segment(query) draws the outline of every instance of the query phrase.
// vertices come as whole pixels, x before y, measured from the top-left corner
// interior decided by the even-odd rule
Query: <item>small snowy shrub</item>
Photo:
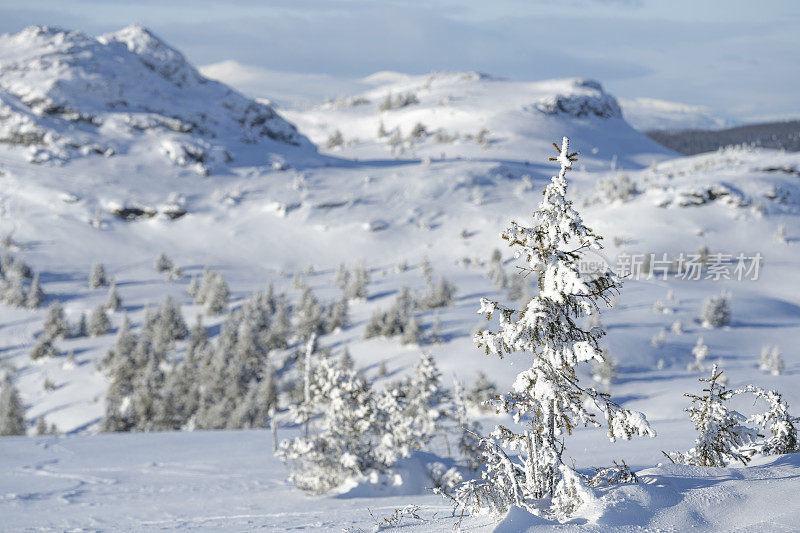
[[[89,281],[89,286],[92,288],[99,288],[108,285],[108,280],[103,264],[98,262],[93,264],[90,274]]]
[[[698,432],[694,447],[685,453],[673,452],[666,454],[673,462],[697,466],[718,466],[723,467],[736,460],[745,466],[751,458],[738,450],[749,443],[757,437],[757,433],[744,425],[746,419],[739,413],[729,410],[727,403],[736,392],[725,388],[720,379],[722,373],[714,364],[710,378],[700,378],[700,381],[709,384],[702,390],[705,394],[701,396],[687,393],[683,395],[693,400],[689,408],[685,409]]]
[[[760,371],[768,372],[775,376],[782,374],[785,368],[785,365],[778,347],[774,346],[771,347],[765,346],[762,348],[759,366]]]
[[[701,318],[702,326],[708,328],[718,328],[726,326],[730,324],[731,319],[730,298],[728,294],[723,293],[719,296],[711,297],[705,301],[702,311]]]
[[[699,337],[691,352],[695,359],[687,365],[687,370],[691,372],[701,372],[705,371],[704,363],[708,356],[708,348],[704,343],[703,338]]]

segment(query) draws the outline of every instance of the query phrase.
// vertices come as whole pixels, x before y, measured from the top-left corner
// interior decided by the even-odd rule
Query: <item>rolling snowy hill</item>
[[[518,83],[474,73],[438,73],[427,77],[379,76],[376,89],[306,110],[284,111],[285,117],[217,82],[206,80],[177,52],[138,25],[99,38],[45,27],[0,37],[0,232],[8,236],[2,255],[23,259],[39,276],[49,303],[62,302],[70,324],[108,299],[107,290],[88,287],[91,264],[102,261],[122,298],[122,308],[111,315],[112,330],[105,335],[64,339],[58,343],[59,357],[30,360],[46,311],[0,305],[0,364],[15,368],[31,434],[40,415],[68,436],[0,439],[0,512],[13,528],[284,528],[332,529],[373,527],[367,508],[383,516],[407,504],[423,504],[425,530],[451,528],[447,502],[423,492],[420,480],[404,494],[375,492],[307,499],[285,482],[286,472],[270,452],[271,437],[262,431],[96,435],[105,407],[108,374],[97,366],[114,343],[124,311],[140,329],[149,309],[170,294],[190,324],[203,310],[186,291],[206,266],[221,271],[230,284],[232,309],[269,282],[295,302],[300,293],[292,278],[301,276],[322,301],[336,300],[335,267],[364,262],[371,276],[366,300],[350,304],[350,325],[319,339],[337,355],[348,346],[356,365],[379,384],[408,373],[422,349],[432,352],[448,384],[453,376],[470,384],[480,368],[505,391],[525,361],[489,359],[471,343],[481,295],[507,300],[507,291],[493,286],[486,274],[492,249],[500,248],[509,274],[516,265],[498,235],[512,219],[527,222],[553,169],[551,142],[569,134],[581,158],[570,178],[571,194],[588,224],[607,239],[602,260],[617,268],[628,258],[652,253],[671,262],[704,246],[720,274],[683,280],[673,272],[626,280],[617,305],[602,316],[610,352],[621,366],[609,392],[624,406],[645,411],[659,437],[609,446],[602,430],[579,430],[568,451],[580,469],[623,457],[647,482],[600,492],[602,501],[571,524],[595,528],[782,528],[798,518],[787,500],[799,476],[796,456],[761,460],[753,467],[713,470],[655,465],[664,460],[661,450],[688,450],[694,435],[682,393],[699,391],[699,372],[686,369],[699,336],[711,350],[706,366],[719,359],[733,388],[750,383],[780,390],[796,414],[800,360],[794,341],[800,333],[798,241],[800,155],[768,150],[735,149],[682,158],[658,146],[626,122],[615,99],[594,82],[583,80]],[[423,335],[422,346],[401,346],[397,338],[362,338],[374,310],[389,307],[402,287],[424,292],[424,260],[458,288],[453,306],[417,312]],[[729,291],[733,307],[731,326],[707,330],[698,319],[705,299]],[[759,351],[767,344],[783,349],[785,372],[777,375],[759,371]],[[757,280],[737,280],[732,269],[738,254],[764,257]],[[171,281],[153,269],[154,259],[164,251],[183,271]],[[224,316],[204,318],[210,336],[218,337]],[[772,517],[745,517],[770,500]],[[474,412],[487,430],[503,418]],[[481,516],[469,524],[490,531],[493,522]],[[282,416],[281,437],[298,431]],[[290,358],[294,345],[269,357]],[[187,343],[178,341],[175,352],[179,358]],[[383,361],[389,376],[378,376]]]

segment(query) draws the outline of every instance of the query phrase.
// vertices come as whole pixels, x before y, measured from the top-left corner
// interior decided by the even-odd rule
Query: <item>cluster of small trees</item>
[[[0,261],[0,301],[10,306],[33,309],[39,307],[45,299],[45,294],[41,286],[38,273],[34,273],[30,267],[22,260],[6,253]]]
[[[699,379],[706,384],[702,395],[685,394],[693,403],[686,409],[698,433],[694,447],[686,452],[672,452],[664,454],[673,462],[698,466],[726,466],[736,460],[745,466],[754,454],[768,455],[798,452],[797,427],[798,420],[789,415],[788,406],[783,400],[781,394],[775,391],[768,391],[751,385],[735,390],[727,389],[722,371],[714,364],[710,377]],[[748,394],[766,403],[768,410],[747,417],[729,408],[728,404],[734,396]],[[767,435],[760,434],[758,430],[766,430]]]
[[[113,285],[109,292],[109,302],[95,307],[89,316],[88,321],[85,313],[81,314],[77,323],[71,324],[67,321],[63,306],[57,301],[48,306],[42,332],[38,336],[36,341],[30,353],[30,358],[34,360],[46,357],[56,357],[60,351],[57,347],[57,342],[62,339],[90,336],[95,337],[108,333],[113,328],[106,309],[119,309],[121,300]]]
[[[278,395],[282,389],[290,399],[296,396],[296,381],[291,380],[292,371],[302,359],[298,350],[284,353],[287,348],[314,343],[319,336],[348,326],[348,297],[329,303],[321,303],[310,288],[302,281],[300,295],[294,306],[284,294],[276,295],[273,286],[252,295],[239,307],[228,312],[216,339],[210,340],[200,317],[191,329],[187,329],[179,306],[168,297],[155,312],[147,310],[141,331],[134,333],[128,320],[124,319],[115,345],[102,364],[111,378],[103,427],[107,431],[144,431],[174,429],[208,429],[265,427],[270,419],[270,411],[278,408]],[[197,301],[214,311],[220,310],[230,294],[220,272],[207,270],[192,290]],[[344,291],[354,297],[365,297],[368,275],[362,266],[342,276]]]
[[[183,278],[183,272],[180,266],[176,265],[166,254],[162,252],[156,258],[154,262],[154,271],[161,273],[166,273],[168,281],[174,281]]]
[[[378,111],[388,111],[405,107],[420,103],[415,93],[409,91],[404,93],[400,93],[394,96],[390,93],[385,96],[378,105]]]
[[[299,488],[310,493],[324,493],[340,485],[346,480],[374,473],[386,474],[398,460],[429,445],[435,437],[440,436],[449,445],[448,433],[455,433],[464,464],[471,467],[478,464],[478,449],[469,432],[477,428],[466,419],[466,407],[461,392],[454,397],[442,386],[441,375],[431,354],[423,353],[410,376],[376,390],[366,378],[341,359],[335,359],[325,352],[315,352],[311,349],[307,352],[303,399],[291,409],[293,421],[305,428],[303,435],[281,441],[277,454],[291,469],[290,479]],[[430,464],[428,473],[447,490],[462,480],[455,468],[447,469],[437,464]]]
[[[230,298],[230,289],[221,272],[207,268],[200,279],[193,277],[188,288],[189,295],[195,299],[195,303],[203,305],[207,315],[217,315],[223,312],[228,305]]]
[[[399,291],[394,303],[386,310],[379,309],[375,311],[365,329],[364,338],[370,338],[380,336],[387,337],[400,336],[402,344],[419,344],[422,339],[422,332],[420,323],[415,313],[421,309],[437,309],[451,305],[455,297],[456,289],[452,283],[441,277],[434,284],[431,272],[425,273],[427,289],[422,295],[412,293],[408,288],[402,287]]]
[[[145,431],[190,428],[218,429],[223,428],[264,427],[268,418],[267,411],[275,405],[277,392],[275,373],[268,356],[271,350],[287,347],[290,328],[289,306],[285,298],[270,291],[256,293],[239,308],[227,314],[216,343],[211,343],[200,317],[191,329],[187,329],[179,306],[168,296],[155,312],[147,310],[141,331],[134,333],[128,320],[124,318],[116,343],[102,363],[112,380],[107,396],[106,412],[102,426],[104,431]],[[181,359],[177,352],[177,341],[185,341],[185,355]]]

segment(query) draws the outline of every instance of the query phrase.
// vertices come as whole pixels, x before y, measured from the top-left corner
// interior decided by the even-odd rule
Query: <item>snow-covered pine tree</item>
[[[306,286],[301,294],[295,314],[296,322],[296,332],[299,339],[305,342],[313,335],[318,336],[324,333],[324,326],[322,312],[322,307],[310,287]]]
[[[448,281],[444,277],[440,277],[438,282],[434,285],[428,282],[428,288],[426,293],[419,299],[419,306],[424,309],[433,309],[450,306],[455,298],[456,288],[454,284]]]
[[[509,276],[508,289],[508,297],[511,302],[520,302],[524,305],[530,300],[522,301],[525,285],[527,282],[523,275],[516,272]]]
[[[208,332],[202,322],[202,315],[198,314],[195,319],[195,323],[189,331],[187,345],[187,358],[189,355],[196,356],[201,348],[205,347],[208,343]]]
[[[469,388],[466,394],[466,401],[471,407],[485,411],[494,411],[495,409],[490,402],[495,399],[497,395],[497,386],[494,382],[490,381],[484,372],[479,370],[476,379]]]
[[[34,309],[39,307],[45,299],[45,294],[41,286],[38,272],[33,277],[33,278],[25,300],[25,306],[30,309]]]
[[[314,375],[308,378],[307,395],[313,395],[315,404],[323,408],[319,432],[312,435],[305,435],[282,441],[277,454],[291,469],[290,479],[299,489],[312,493],[324,493],[351,477],[366,473],[379,466],[373,454],[378,444],[374,434],[374,418],[375,402],[368,384],[353,371],[345,370],[328,358],[323,358],[314,365]]]
[[[365,301],[367,298],[367,286],[370,281],[369,273],[363,262],[360,262],[353,270],[344,292],[345,297],[349,300]]]
[[[704,363],[708,356],[709,351],[708,346],[704,344],[703,336],[697,338],[696,344],[692,349],[692,354],[695,358],[695,360],[687,365],[687,370],[691,372],[701,372],[705,371]]]
[[[465,395],[464,387],[460,381],[454,379],[454,394],[453,398],[454,410],[454,418],[459,432],[458,447],[467,464],[468,468],[474,471],[478,470],[480,466],[482,457],[482,448],[480,444],[480,433],[481,427],[479,422],[470,419],[468,415],[467,403]]]
[[[154,262],[154,268],[157,273],[166,272],[172,269],[174,265],[171,259],[168,258],[165,253],[161,252]]]
[[[101,262],[95,262],[92,267],[89,278],[89,287],[94,289],[102,287],[107,285],[108,281],[104,266]]]
[[[402,328],[402,334],[400,340],[401,344],[406,345],[419,345],[421,338],[421,328],[418,320],[415,315],[411,314]]]
[[[166,337],[171,340],[184,340],[188,334],[188,330],[182,315],[180,305],[176,304],[171,296],[166,296],[157,311],[157,328],[163,329]]]
[[[723,292],[722,295],[711,297],[705,301],[702,311],[701,319],[703,327],[708,328],[718,328],[729,325],[731,320],[730,297],[728,294]]]
[[[226,307],[230,298],[230,291],[227,283],[220,272],[216,271],[207,271],[204,275],[198,294],[196,301],[205,305],[206,314],[211,315],[219,315]]]
[[[116,288],[116,282],[112,281],[109,288],[108,300],[107,301],[106,306],[110,311],[115,312],[119,309],[122,303],[121,298]]]
[[[334,280],[334,284],[343,291],[347,289],[346,288],[350,279],[350,273],[347,269],[344,263],[340,263],[338,267],[335,276]]]
[[[408,404],[406,415],[413,420],[413,425],[420,434],[420,444],[425,445],[436,433],[440,431],[450,409],[450,397],[447,391],[442,387],[441,375],[433,357],[429,352],[423,352],[419,360],[415,363],[412,375],[407,384],[407,390],[405,394]]]
[[[342,146],[344,143],[344,139],[341,131],[337,129],[329,136],[326,142],[326,148],[330,149]]]
[[[93,337],[104,335],[111,329],[111,323],[109,318],[103,305],[98,305],[92,312],[89,318],[87,329],[89,335]]]
[[[6,373],[0,388],[0,436],[12,436],[25,435],[26,431],[26,425],[24,417],[25,410],[10,374]]]
[[[742,389],[736,390],[735,394],[751,393],[757,398],[762,399],[768,404],[768,411],[748,417],[747,422],[761,427],[769,431],[770,435],[765,441],[758,444],[754,449],[759,453],[770,455],[792,453],[798,451],[798,437],[795,423],[799,421],[790,416],[786,402],[782,400],[782,395],[776,391],[769,391],[750,385]]]
[[[585,331],[576,324],[581,318],[600,311],[599,302],[609,304],[613,293],[619,291],[619,281],[609,269],[587,273],[580,268],[581,250],[600,247],[600,238],[587,228],[567,197],[566,175],[577,155],[569,152],[569,141],[565,136],[560,147],[555,144],[561,169],[546,188],[532,227],[525,227],[513,222],[502,236],[529,264],[529,272],[537,277],[539,293],[520,311],[483,297],[480,312],[499,317],[500,331],[479,331],[473,340],[488,353],[501,357],[516,352],[531,354],[531,367],[518,375],[511,391],[493,402],[498,411],[511,414],[522,427],[519,433],[506,426],[498,426],[492,436],[483,440],[486,469],[480,480],[472,480],[459,487],[456,496],[456,506],[470,513],[487,508],[501,513],[513,505],[531,509],[552,498],[552,513],[580,505],[579,479],[563,461],[563,436],[578,426],[589,425],[600,426],[594,410],[605,416],[610,440],[655,435],[643,414],[625,409],[611,401],[608,396],[580,383],[575,370],[582,363],[600,359],[599,341],[604,332],[600,330]],[[520,451],[519,459],[512,459],[503,451],[503,447]]]
[[[44,415],[40,415],[37,419],[36,430],[36,436],[43,436],[48,434],[49,430],[46,420]]]
[[[507,287],[508,279],[502,260],[502,255],[500,249],[494,249],[491,255],[489,263],[489,268],[487,272],[487,276],[498,289],[503,289]]]
[[[8,275],[2,289],[2,300],[8,305],[14,307],[21,307],[25,306],[27,298],[24,285],[23,277],[15,272],[8,273]]]
[[[196,299],[198,297],[200,289],[200,281],[196,275],[193,275],[187,288],[187,292],[191,297]]]
[[[52,338],[59,337],[63,337],[69,335],[69,327],[66,320],[63,308],[59,302],[55,301],[48,307],[43,327],[44,329],[44,334]]]
[[[683,395],[693,400],[691,404],[686,410],[698,433],[694,447],[685,453],[673,452],[666,454],[672,461],[683,464],[698,466],[725,466],[734,461],[739,461],[745,466],[750,458],[737,449],[748,444],[757,437],[757,433],[744,425],[746,418],[734,411],[728,409],[727,403],[736,392],[719,383],[723,373],[714,364],[710,378],[700,378],[700,381],[709,384],[703,390],[704,394],[700,396],[688,393]]]
[[[54,337],[51,337],[46,334],[40,334],[29,355],[32,361],[47,357],[55,357],[58,355],[58,351],[54,344]]]
[[[347,298],[343,297],[341,299],[334,302],[328,307],[325,327],[330,333],[343,328],[349,324],[349,319],[348,314],[349,306]]]

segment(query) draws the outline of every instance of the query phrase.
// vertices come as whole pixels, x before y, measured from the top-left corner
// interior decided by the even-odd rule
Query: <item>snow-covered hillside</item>
[[[419,530],[450,529],[447,502],[424,492],[425,480],[406,481],[414,490],[307,499],[285,482],[287,471],[271,454],[271,435],[260,431],[98,435],[110,377],[98,365],[115,342],[124,312],[139,331],[151,307],[171,295],[189,324],[204,310],[186,291],[207,266],[221,272],[230,285],[232,310],[269,283],[296,303],[304,281],[323,302],[337,300],[336,266],[363,262],[370,274],[366,300],[350,302],[350,325],[320,336],[320,344],[340,355],[347,346],[358,368],[379,385],[407,374],[423,349],[432,353],[448,385],[452,376],[471,385],[480,369],[504,391],[526,362],[514,357],[498,362],[473,346],[471,335],[486,322],[476,314],[482,295],[509,301],[508,291],[487,280],[490,254],[497,247],[509,276],[517,265],[498,235],[513,220],[528,222],[554,169],[552,142],[568,134],[579,155],[569,191],[589,226],[605,237],[606,250],[595,258],[619,270],[650,253],[653,275],[628,276],[615,307],[602,315],[608,349],[620,366],[609,392],[623,406],[644,411],[659,437],[610,445],[602,430],[579,429],[567,452],[582,469],[624,458],[645,482],[599,491],[600,501],[572,524],[595,528],[781,528],[797,521],[790,500],[799,475],[796,456],[759,460],[748,468],[712,469],[654,465],[664,461],[662,450],[688,450],[695,438],[682,393],[700,391],[697,379],[719,360],[732,388],[752,383],[781,391],[795,415],[800,404],[798,336],[800,331],[798,252],[800,205],[800,155],[768,150],[733,149],[682,159],[655,144],[626,122],[615,99],[594,82],[581,79],[520,84],[475,73],[440,73],[425,77],[377,76],[376,89],[303,111],[285,111],[284,118],[217,82],[205,80],[180,55],[139,26],[98,38],[43,27],[0,38],[0,224],[4,256],[24,260],[38,275],[47,299],[36,310],[0,304],[0,364],[15,371],[31,435],[40,416],[70,436],[0,439],[0,513],[12,528],[172,529],[177,527],[355,529],[373,527],[368,508],[381,517],[406,504],[423,505]],[[426,259],[435,274],[453,282],[458,290],[452,306],[415,311],[421,326],[421,346],[400,345],[398,338],[363,337],[373,312],[390,306],[403,286],[424,293]],[[59,357],[29,358],[50,303],[61,302],[70,325],[108,300],[108,288],[90,289],[88,276],[94,262],[102,262],[123,301],[107,334],[58,340]],[[705,299],[729,292],[733,317],[728,327],[707,329],[698,320]],[[707,259],[698,281],[675,273],[675,261],[704,247]],[[783,373],[759,371],[759,352],[777,344],[785,362]],[[763,257],[757,279],[735,279],[737,255]],[[710,349],[704,371],[689,370],[698,336]],[[183,270],[170,279],[152,265],[162,251]],[[212,341],[219,337],[224,315],[203,319]],[[300,342],[268,354],[277,362],[291,361]],[[485,430],[506,419],[475,410]],[[743,517],[769,500],[772,517]],[[296,434],[298,428],[281,415],[280,436]],[[491,530],[492,522],[486,516],[468,522],[478,530]],[[178,340],[170,357],[182,358],[187,342]],[[431,452],[446,457],[444,446]]]
[[[379,73],[364,81],[382,84],[364,93],[338,99],[309,110],[286,110],[286,116],[321,147],[344,157],[363,159],[394,156],[439,159],[462,158],[525,161],[535,161],[530,154],[549,150],[551,140],[567,134],[586,154],[608,161],[616,157],[624,167],[645,165],[668,156],[670,152],[642,135],[624,121],[619,103],[594,80],[570,79],[535,82],[515,82],[475,72],[441,72],[423,76],[407,76],[394,73]],[[337,141],[337,131],[341,133],[341,142]]]
[[[133,25],[116,32],[96,38],[79,32],[49,27],[33,27],[0,38],[0,143],[24,147],[29,161],[39,163],[50,161],[63,162],[79,156],[112,157],[121,154],[139,155],[158,151],[168,160],[204,175],[234,159],[248,164],[313,158],[314,147],[268,105],[256,102],[217,82],[206,79],[177,52],[141,26]]]

